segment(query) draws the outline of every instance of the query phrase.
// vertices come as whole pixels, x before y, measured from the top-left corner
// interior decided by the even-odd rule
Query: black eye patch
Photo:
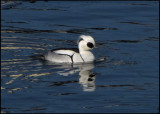
[[[95,74],[90,74],[89,77],[95,77]]]
[[[89,48],[93,48],[94,47],[93,43],[89,42],[88,41],[87,45]]]
[[[78,42],[83,41],[83,39],[81,37]]]

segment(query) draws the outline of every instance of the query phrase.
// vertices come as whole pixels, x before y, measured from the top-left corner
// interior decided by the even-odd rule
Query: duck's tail
[[[38,59],[42,60],[46,59],[44,57],[44,55],[34,55],[32,56],[29,57],[35,60]]]

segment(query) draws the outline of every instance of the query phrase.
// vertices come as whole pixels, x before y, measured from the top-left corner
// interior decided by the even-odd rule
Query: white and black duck
[[[41,59],[57,63],[70,63],[74,64],[79,63],[90,63],[94,62],[95,58],[93,54],[90,50],[94,49],[95,47],[95,42],[94,38],[88,35],[80,35],[80,37],[78,41],[78,48],[64,48],[54,49],[41,56]]]

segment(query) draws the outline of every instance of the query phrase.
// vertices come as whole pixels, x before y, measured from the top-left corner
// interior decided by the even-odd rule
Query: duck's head
[[[94,38],[88,35],[80,35],[80,37],[78,41],[79,45],[77,46],[79,46],[79,50],[82,51],[88,51],[94,48],[95,48],[95,43]]]

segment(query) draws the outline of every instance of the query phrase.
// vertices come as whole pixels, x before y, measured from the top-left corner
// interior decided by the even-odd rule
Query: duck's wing
[[[62,63],[62,62],[71,63],[72,61],[72,60],[71,56],[63,53],[63,54],[49,51],[49,52],[44,55],[44,60],[48,60],[53,62]]]
[[[45,60],[47,60],[55,62],[62,62],[73,63],[73,56],[74,54],[79,52],[79,50],[75,48],[60,48],[58,49],[54,49],[50,51],[46,54],[44,56]]]
[[[66,62],[73,63],[73,56],[75,53],[79,53],[79,50],[76,48],[60,48],[58,49],[53,49],[45,54],[43,55],[36,55],[31,57],[32,59],[36,59],[47,60],[55,62]]]
[[[75,54],[75,53],[79,53],[79,50],[76,48],[60,48],[58,49],[54,49],[50,51],[60,55],[66,55],[71,56]]]

